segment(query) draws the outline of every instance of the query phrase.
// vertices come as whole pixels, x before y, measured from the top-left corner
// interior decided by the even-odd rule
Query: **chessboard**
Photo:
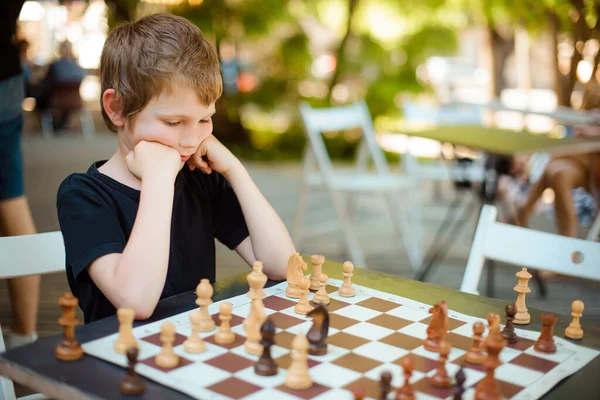
[[[260,356],[247,354],[244,347],[246,335],[242,322],[249,315],[252,300],[245,294],[210,304],[208,310],[216,324],[215,330],[199,333],[206,346],[205,352],[192,354],[185,351],[183,343],[191,333],[190,311],[132,329],[138,344],[139,354],[136,373],[197,399],[316,399],[353,399],[354,390],[360,388],[368,398],[379,399],[381,372],[391,372],[393,388],[404,385],[402,359],[411,356],[414,368],[410,381],[417,399],[444,399],[453,397],[453,388],[438,388],[431,385],[429,379],[437,371],[439,354],[425,349],[423,345],[432,316],[429,312],[431,306],[399,296],[356,285],[354,297],[343,297],[338,293],[343,281],[328,278],[325,286],[330,299],[328,308],[330,319],[326,354],[319,356],[308,355],[308,368],[313,384],[309,389],[292,390],[283,383],[291,361],[292,342],[299,332],[307,333],[312,325],[312,319],[294,312],[297,300],[286,296],[287,281],[264,289],[264,311],[276,327],[275,344],[271,348],[271,354],[279,368],[275,376],[258,376],[253,369]],[[541,333],[515,328],[518,339],[515,343],[507,343],[500,353],[501,365],[495,369],[495,378],[505,398],[522,399],[538,399],[563,379],[578,371],[600,353],[575,344],[560,337],[554,337],[557,350],[554,354],[540,353],[533,346]],[[462,366],[465,376],[463,399],[472,399],[478,382],[486,375],[484,366],[465,362],[465,355],[472,345],[473,325],[477,320],[487,325],[485,320],[452,311],[451,301],[448,305],[448,330],[445,340],[452,346],[446,364],[447,374],[453,378]],[[115,352],[114,345],[119,333],[82,344],[85,353],[124,367],[128,365],[126,355]],[[161,327],[167,320],[176,328],[173,350],[180,358],[179,364],[170,370],[156,366],[155,356],[161,352]],[[232,344],[220,345],[214,339],[218,330],[220,305],[224,302],[232,303],[231,331],[236,335]]]

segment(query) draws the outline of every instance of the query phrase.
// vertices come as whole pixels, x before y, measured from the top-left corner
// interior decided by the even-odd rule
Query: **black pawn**
[[[124,394],[129,395],[138,395],[144,392],[145,388],[144,383],[140,377],[135,371],[135,367],[137,363],[138,359],[138,349],[135,347],[131,347],[127,350],[126,354],[128,361],[128,365],[127,374],[121,383],[121,389]]]
[[[517,336],[515,332],[514,333],[514,328],[513,321],[517,311],[515,303],[510,303],[505,306],[506,322],[505,326],[502,332],[502,335],[507,342],[512,343],[517,342]]]
[[[463,386],[466,379],[466,378],[463,367],[461,367],[457,373],[456,372],[455,379],[456,385],[454,389],[454,395],[453,400],[462,400],[462,396],[465,391],[464,386]]]
[[[268,318],[261,327],[261,335],[262,339],[260,343],[263,347],[263,353],[254,367],[254,370],[257,375],[264,376],[272,376],[277,374],[278,370],[277,364],[275,362],[272,358],[270,348],[274,344],[275,328],[274,323]]]
[[[392,377],[391,373],[388,371],[384,371],[381,373],[380,384],[380,400],[386,400],[388,397],[388,395],[392,389],[391,383]]]

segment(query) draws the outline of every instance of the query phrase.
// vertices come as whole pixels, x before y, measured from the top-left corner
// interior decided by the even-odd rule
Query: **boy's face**
[[[178,151],[181,156],[182,166],[196,151],[202,141],[212,134],[212,116],[215,112],[215,103],[208,106],[202,104],[193,90],[185,85],[176,85],[169,91],[165,91],[151,99],[145,107],[133,117],[131,122],[125,125],[122,137],[128,148],[132,150],[142,140],[161,143]]]

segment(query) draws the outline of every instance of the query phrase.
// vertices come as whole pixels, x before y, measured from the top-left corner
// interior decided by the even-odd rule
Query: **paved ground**
[[[35,133],[25,134],[23,146],[25,161],[26,186],[37,227],[40,232],[58,230],[55,203],[56,190],[61,181],[71,172],[85,171],[92,161],[110,157],[117,139],[107,131],[87,140],[73,134],[46,139]],[[356,222],[362,245],[367,252],[367,268],[412,278],[404,249],[399,238],[395,236],[391,223],[383,212],[385,208],[382,201],[373,196],[367,196],[360,200]],[[290,228],[296,205],[296,196],[301,170],[298,164],[265,164],[247,164],[248,169],[259,187]],[[534,286],[527,305],[563,314],[569,314],[571,301],[578,297],[585,302],[584,318],[600,318],[599,284],[575,279],[554,279],[549,281],[550,293],[546,300],[541,300]],[[463,231],[457,236],[455,245],[427,281],[458,289],[464,271],[473,234],[476,214],[475,210],[465,222]],[[56,300],[67,289],[66,280],[62,273],[44,277],[43,281],[39,328],[41,336],[57,333],[61,329],[56,322],[59,312]],[[336,232],[324,236],[310,238],[297,247],[300,252],[323,254],[330,259],[341,261],[346,260],[341,233]],[[217,257],[217,279],[248,271],[246,267],[236,254],[219,245]],[[506,300],[515,300],[515,294],[512,288],[516,283],[515,273],[519,266],[500,266],[496,282],[496,297]],[[448,204],[452,191],[449,186],[436,190],[424,183],[422,193],[426,203],[442,207]],[[332,217],[333,213],[326,196],[316,194],[311,196],[311,202],[318,208],[306,218],[308,223]],[[5,285],[0,284],[0,323],[6,328],[10,317]],[[425,246],[429,246],[439,220],[429,219],[422,224],[426,234]],[[552,222],[539,217],[534,223],[542,229],[552,229]]]

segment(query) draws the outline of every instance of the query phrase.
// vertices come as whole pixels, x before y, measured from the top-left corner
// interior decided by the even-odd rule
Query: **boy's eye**
[[[209,123],[211,122],[211,118],[207,118],[207,119],[200,120],[200,123],[205,124]]]
[[[181,123],[178,121],[164,121],[164,122],[167,126],[174,127],[178,126]]]

